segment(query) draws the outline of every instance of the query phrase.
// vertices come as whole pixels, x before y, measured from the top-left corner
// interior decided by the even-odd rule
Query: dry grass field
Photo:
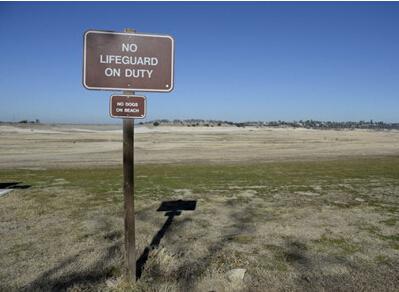
[[[251,128],[136,128],[136,232],[140,277],[135,287],[124,280],[123,253],[123,208],[121,154],[121,132],[119,126],[35,126],[17,127],[3,124],[0,128],[0,183],[15,190],[0,197],[0,291],[24,290],[29,291],[69,290],[74,291],[369,291],[396,291],[399,286],[399,131],[351,131]],[[195,209],[178,212],[157,211],[161,203],[195,201]]]

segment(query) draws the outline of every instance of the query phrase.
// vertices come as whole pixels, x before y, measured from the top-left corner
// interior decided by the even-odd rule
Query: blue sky
[[[399,123],[399,3],[178,3],[0,3],[0,120],[40,119],[45,122],[99,123],[115,123],[108,115],[109,96],[114,92],[86,90],[82,85],[82,48],[84,30],[91,29],[122,31],[126,27],[135,28],[138,32],[168,34],[175,38],[175,90],[171,93],[144,93],[148,99],[148,119],[166,118],[171,119],[201,118],[239,121],[254,120],[295,120],[306,119],[329,120],[379,120]]]

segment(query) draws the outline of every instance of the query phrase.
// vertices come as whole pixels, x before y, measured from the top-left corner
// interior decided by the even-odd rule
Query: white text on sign
[[[157,66],[158,64],[158,58],[154,57],[143,57],[116,55],[106,55],[100,54],[100,63],[103,64],[130,65]],[[143,78],[151,78],[153,70],[143,69],[134,69],[126,68],[125,70],[121,70],[121,68],[115,68],[107,67],[104,71],[105,76],[110,77],[121,77],[121,73],[124,74],[124,77]],[[134,53],[138,51],[138,46],[133,43],[128,44],[126,43],[122,43],[122,52],[127,52]]]

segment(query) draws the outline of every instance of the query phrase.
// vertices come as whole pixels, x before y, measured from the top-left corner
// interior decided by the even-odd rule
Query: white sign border
[[[115,94],[114,94],[110,96],[109,109],[109,113],[111,117],[111,118],[130,119],[142,119],[146,117],[147,111],[147,99],[145,96],[137,95],[116,94]],[[112,115],[112,98],[115,96],[122,96],[130,98],[132,97],[136,97],[143,98],[144,100],[144,111],[143,115],[138,117],[128,116],[116,116]]]
[[[118,32],[107,31],[93,30],[88,30],[84,33],[83,60],[83,85],[86,89],[93,90],[97,90],[120,91],[131,91],[152,92],[171,92],[174,88],[174,38],[169,35],[145,34],[138,33]],[[128,35],[148,37],[157,37],[168,38],[172,41],[171,56],[171,83],[169,88],[164,90],[160,89],[153,89],[131,88],[116,88],[94,87],[88,86],[86,83],[86,38],[89,33],[109,34],[118,35]]]

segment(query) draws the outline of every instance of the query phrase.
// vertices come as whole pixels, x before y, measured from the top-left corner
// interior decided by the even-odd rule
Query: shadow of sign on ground
[[[138,280],[141,276],[146,262],[147,262],[150,251],[158,247],[162,239],[167,231],[171,225],[175,216],[179,216],[182,211],[194,211],[196,208],[197,201],[193,200],[178,200],[174,201],[168,201],[162,202],[160,206],[157,210],[159,212],[166,212],[164,215],[168,217],[164,224],[161,228],[154,236],[150,244],[146,247],[141,255],[138,259],[136,265],[136,277]]]
[[[26,189],[32,187],[29,185],[22,184],[22,182],[0,182],[0,189]]]
[[[26,189],[32,187],[29,185],[24,185],[20,183],[22,182],[0,182],[0,197],[7,194],[8,193],[15,189]]]
[[[58,264],[43,273],[31,283],[22,288],[23,291],[59,291],[67,290],[75,286],[81,286],[91,289],[108,278],[112,277],[114,269],[112,262],[119,258],[123,258],[123,234],[118,231],[111,231],[104,235],[104,239],[113,243],[110,245],[102,247],[98,253],[102,255],[87,267],[84,272],[81,271],[67,272],[63,274],[63,271],[70,271],[82,259],[91,255],[93,249],[82,250],[75,254],[70,256],[62,261]],[[182,211],[192,211],[196,209],[197,201],[178,200],[176,201],[168,201],[162,202],[160,206],[157,210],[159,212],[166,212],[167,219],[159,231],[155,234],[150,243],[144,250],[142,254],[136,263],[137,269],[136,277],[140,277],[151,250],[158,247],[162,239],[171,225],[175,216],[181,215]]]
[[[113,258],[122,257],[121,244],[119,240],[111,245],[103,249],[99,258],[89,266],[87,268],[84,272],[81,271],[71,272],[58,276],[62,271],[71,270],[71,267],[75,266],[80,258],[86,257],[90,254],[91,250],[83,250],[65,259],[57,265],[43,273],[35,280],[26,286],[22,288],[22,291],[65,291],[74,286],[84,285],[85,289],[93,289],[93,286],[102,282],[106,279],[112,276],[113,271],[113,267],[109,264]],[[115,234],[110,234],[109,236],[116,239],[120,238],[122,234],[113,235]]]

